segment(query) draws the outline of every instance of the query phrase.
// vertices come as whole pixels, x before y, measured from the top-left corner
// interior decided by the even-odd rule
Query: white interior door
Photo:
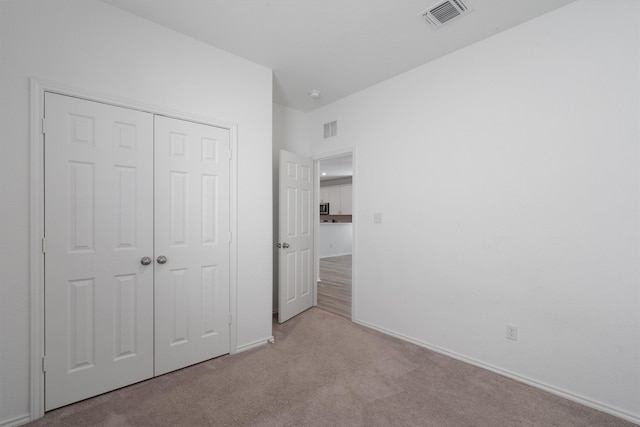
[[[156,259],[155,374],[158,375],[228,353],[230,345],[229,290],[230,234],[230,134],[228,130],[160,116],[156,116],[155,131],[155,224],[156,230],[155,253]]]
[[[281,323],[311,307],[313,303],[313,268],[314,264],[313,223],[314,214],[313,181],[313,161],[281,149],[280,154],[279,196],[279,291],[278,320]]]
[[[141,265],[141,258],[153,256],[153,118],[150,114],[60,95],[47,93],[45,97],[46,132],[45,137],[45,313],[46,335],[45,409],[49,410],[151,377],[153,372],[153,264]]]

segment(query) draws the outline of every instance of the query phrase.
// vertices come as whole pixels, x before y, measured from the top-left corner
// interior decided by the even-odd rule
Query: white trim
[[[230,313],[232,321],[230,327],[230,354],[235,354],[237,351],[237,336],[238,332],[237,311],[237,292],[238,270],[238,175],[238,129],[236,125],[229,127],[232,151],[232,158],[230,164],[230,228],[232,235],[230,246],[230,269],[229,273],[230,285]]]
[[[638,379],[638,384],[640,384],[640,369],[637,381]],[[640,364],[640,357],[638,361],[636,362]],[[635,423],[640,424],[640,422],[636,421],[633,422],[637,422]],[[639,281],[638,286],[640,289],[640,283]],[[640,263],[640,259],[639,259],[636,261]],[[638,17],[640,17],[640,13],[639,11]],[[640,158],[636,159],[640,161]],[[640,186],[640,181],[638,183]],[[640,293],[638,295],[640,298]],[[638,94],[639,96],[640,94],[640,93]],[[640,37],[639,40],[640,42]]]
[[[29,253],[30,297],[30,421],[44,416],[44,374],[41,367],[44,349],[44,258],[40,247],[44,228],[43,138],[42,129],[42,119],[44,115],[44,92],[50,92],[60,94],[178,119],[228,129],[230,133],[232,157],[230,165],[230,225],[232,236],[230,247],[230,313],[232,317],[230,328],[230,354],[237,353],[237,270],[238,266],[237,251],[238,221],[237,217],[238,189],[238,130],[236,124],[193,114],[188,114],[148,105],[136,101],[113,97],[88,90],[80,89],[36,78],[30,78],[31,97],[30,116],[30,241]]]
[[[565,390],[501,368],[478,360],[408,336],[376,325],[359,319],[354,319],[355,323],[408,342],[455,359],[490,371],[528,385],[583,405],[640,425],[640,417],[626,411],[611,406]]]
[[[191,114],[143,103],[136,100],[110,96],[110,95],[86,89],[82,89],[33,77],[29,80],[44,91],[51,92],[63,95],[81,98],[87,100],[135,110],[182,120],[209,125],[231,130],[238,124],[195,114]]]
[[[26,414],[19,416],[9,419],[0,422],[0,427],[15,427],[29,423],[31,421],[30,416],[29,414]]]
[[[42,253],[40,243],[44,233],[44,216],[43,149],[42,118],[44,114],[44,85],[35,79],[31,79],[30,83],[31,95],[30,132],[30,236],[29,259],[30,303],[30,390],[29,403],[30,419],[34,420],[44,416],[44,375],[41,362],[44,354],[44,293],[43,289],[44,277],[44,257]]]
[[[275,342],[274,336],[270,336],[270,337],[254,341],[243,345],[238,347],[237,349],[237,353],[246,351],[262,346],[266,344]]]
[[[352,255],[352,252],[348,252],[350,253],[341,253],[324,256],[320,256],[317,258],[322,259],[336,257],[350,255]]]
[[[319,265],[319,228],[320,216],[318,207],[320,202],[320,166],[318,160],[312,159],[313,163],[314,175],[313,189],[314,197],[314,206],[315,206],[313,219],[314,227],[313,235],[314,257],[314,270],[313,274],[317,278],[313,286],[313,297],[312,306],[318,306],[318,283],[320,282]]]
[[[312,158],[318,173],[317,185],[314,186],[314,190],[318,193],[316,197],[316,202],[319,202],[319,192],[320,184],[318,163],[324,160],[351,154],[352,158],[352,239],[352,292],[351,315],[351,320],[355,321],[357,312],[356,303],[358,298],[357,291],[357,249],[357,226],[358,222],[357,217],[357,162],[356,147],[347,147],[345,148],[316,154]],[[315,274],[320,282],[319,267],[319,251],[318,247],[319,237],[319,219],[316,217],[314,228],[314,243],[315,247],[314,264]],[[317,299],[317,281],[314,285],[314,290]],[[315,213],[319,216],[319,212]]]

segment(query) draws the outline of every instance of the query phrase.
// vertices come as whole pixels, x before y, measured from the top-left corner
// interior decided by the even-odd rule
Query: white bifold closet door
[[[153,264],[142,266],[140,259],[153,256],[153,115],[65,96],[47,93],[45,100],[46,133],[45,138],[45,347],[46,361],[45,384],[45,406],[48,410],[142,380],[153,377]]]
[[[213,355],[229,353],[229,260],[230,228],[229,193],[230,138],[227,130],[164,117],[156,116],[155,143],[155,188],[156,257],[166,257],[166,264],[156,264],[156,300],[155,371],[157,375],[209,359]]]
[[[229,352],[229,136],[228,130],[47,92],[45,96],[45,398],[45,409],[49,410],[224,354]]]

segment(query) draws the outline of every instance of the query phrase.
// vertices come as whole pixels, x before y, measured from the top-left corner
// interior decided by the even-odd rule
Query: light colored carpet
[[[50,412],[29,426],[360,426],[564,426],[633,426],[627,422],[478,368],[354,324],[342,317],[314,308],[281,325],[274,324],[275,343],[233,356],[222,357]]]

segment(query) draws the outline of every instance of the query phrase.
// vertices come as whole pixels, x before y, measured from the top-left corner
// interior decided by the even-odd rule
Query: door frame
[[[319,207],[320,197],[320,164],[322,160],[326,160],[347,155],[351,155],[353,172],[352,179],[352,291],[351,314],[351,322],[357,321],[356,305],[357,295],[357,242],[356,238],[357,234],[357,174],[356,147],[348,147],[343,149],[317,154],[311,158],[314,162],[314,179],[315,205]],[[318,282],[320,278],[319,273],[319,226],[320,220],[319,211],[317,207],[314,216],[314,244],[315,248],[314,261],[314,275],[316,279],[314,285],[313,305],[317,307],[317,294]]]
[[[230,132],[232,155],[230,167],[230,224],[232,237],[230,245],[230,308],[230,354],[237,353],[237,276],[238,184],[238,124],[202,116],[198,116],[149,105],[139,102],[36,78],[30,78],[30,108],[29,131],[30,156],[29,211],[29,308],[30,329],[29,346],[29,370],[30,376],[29,407],[30,421],[35,420],[44,416],[44,377],[45,362],[43,357],[45,348],[44,287],[44,239],[44,149],[43,145],[44,101],[45,91],[149,113],[226,129]]]

